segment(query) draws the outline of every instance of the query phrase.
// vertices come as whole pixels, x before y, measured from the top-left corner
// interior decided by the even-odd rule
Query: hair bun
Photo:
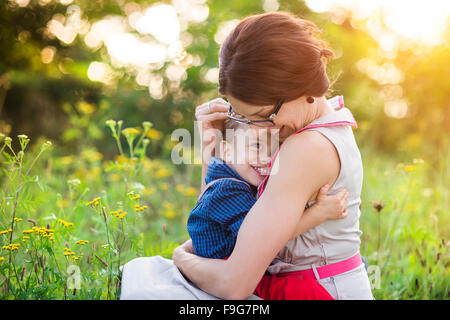
[[[320,51],[320,58],[324,57],[325,58],[327,63],[333,58],[335,57],[334,52],[329,49],[325,48],[321,48]]]

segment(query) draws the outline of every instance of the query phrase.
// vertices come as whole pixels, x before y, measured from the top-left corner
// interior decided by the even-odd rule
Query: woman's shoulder
[[[307,130],[290,136],[284,141],[279,151],[289,155],[302,158],[316,158],[320,155],[324,155],[330,153],[332,154],[336,152],[335,148],[332,142],[322,134],[320,132],[311,130]]]
[[[320,133],[316,131],[304,131],[287,138],[282,145],[275,161],[274,166],[279,166],[280,169],[290,174],[292,179],[296,179],[298,183],[304,183],[304,179],[317,180],[324,184],[334,182],[339,173],[340,163],[339,156],[332,142]]]

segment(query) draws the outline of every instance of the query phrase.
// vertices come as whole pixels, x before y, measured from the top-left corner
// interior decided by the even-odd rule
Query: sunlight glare
[[[385,104],[384,111],[386,115],[390,117],[399,119],[404,118],[407,114],[408,110],[408,106],[405,100],[403,99],[398,99],[400,100],[387,101]]]
[[[175,41],[178,40],[180,32],[180,25],[175,10],[171,5],[159,4],[146,9],[144,13],[137,17],[135,19],[133,27],[139,32],[143,34],[150,34],[163,43],[170,44]]]
[[[450,12],[450,1],[434,0],[423,1],[421,0],[381,0],[377,1],[359,0],[306,0],[305,2],[310,9],[316,12],[333,12],[341,8],[351,11],[353,18],[360,20],[368,19],[368,21],[379,18],[383,22],[376,26],[368,22],[368,30],[373,37],[378,41],[382,41],[381,45],[383,49],[392,50],[394,43],[392,39],[394,35],[399,38],[407,39],[427,45],[436,45],[444,41],[443,36],[449,22]],[[386,38],[385,33],[392,35],[390,39]]]

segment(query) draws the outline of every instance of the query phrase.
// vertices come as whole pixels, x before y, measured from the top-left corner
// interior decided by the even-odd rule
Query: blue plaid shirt
[[[207,189],[190,214],[187,223],[187,230],[192,240],[194,251],[196,255],[209,258],[224,258],[230,255],[233,250],[238,232],[242,222],[248,212],[257,200],[256,194],[257,188],[251,185],[250,186],[244,183],[227,179],[218,181],[214,183]],[[212,157],[209,164],[205,181],[207,184],[212,181],[221,178],[235,178],[245,182],[235,171],[220,159]]]

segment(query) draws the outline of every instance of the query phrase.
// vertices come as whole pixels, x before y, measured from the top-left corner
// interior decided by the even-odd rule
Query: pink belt
[[[318,278],[322,279],[338,275],[349,271],[354,269],[358,267],[362,264],[362,261],[360,253],[358,253],[350,258],[339,262],[327,265],[321,267],[315,268]],[[314,269],[303,270],[290,272],[285,272],[276,274],[276,276],[300,276],[312,278],[317,279],[315,274]]]

